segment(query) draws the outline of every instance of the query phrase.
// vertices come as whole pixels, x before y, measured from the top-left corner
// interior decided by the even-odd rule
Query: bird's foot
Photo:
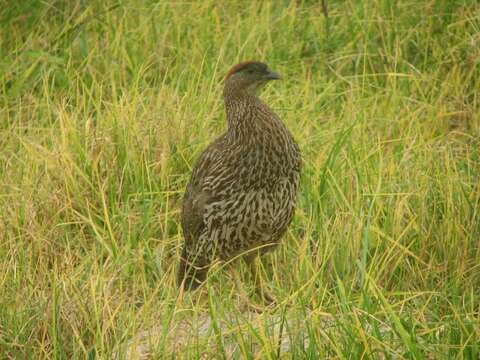
[[[262,289],[259,293],[258,291],[259,296],[263,299],[265,305],[269,306],[273,306],[277,303],[275,298],[268,292]]]
[[[266,290],[262,283],[259,285],[255,286],[255,291],[257,295],[261,298],[265,306],[270,307],[274,307],[277,303],[276,299],[271,295],[269,291]]]
[[[240,312],[244,313],[246,312],[263,313],[271,309],[275,304],[275,303],[264,304],[260,304],[256,303],[250,299],[246,298],[243,298],[241,302],[239,308]]]

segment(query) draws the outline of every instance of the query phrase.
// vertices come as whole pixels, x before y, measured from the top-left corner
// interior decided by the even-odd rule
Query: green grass
[[[228,357],[224,321],[239,349],[235,356],[243,358],[432,359],[479,359],[480,351],[480,7],[476,1],[329,1],[329,16],[326,20],[318,1],[121,1],[117,3],[25,0],[8,2],[0,10],[0,359],[106,359],[138,332],[160,325],[163,333],[155,347],[156,355],[172,357],[167,335],[177,320],[211,312],[212,328],[210,341],[195,340],[179,357],[198,358],[204,354]],[[208,284],[208,301],[193,305],[179,300],[175,274],[182,238],[179,222],[180,199],[197,155],[226,127],[222,98],[222,80],[229,67],[244,59],[261,59],[284,75],[284,81],[273,84],[261,95],[287,124],[302,148],[305,164],[298,212],[281,248],[265,258],[265,279],[280,303],[274,311],[263,316],[260,325],[247,320],[240,332],[230,314],[239,317],[233,283],[227,271],[213,272]],[[278,336],[269,332],[268,322],[278,315],[285,320],[291,312],[303,317],[289,353],[279,351]],[[300,337],[310,338],[307,346]]]

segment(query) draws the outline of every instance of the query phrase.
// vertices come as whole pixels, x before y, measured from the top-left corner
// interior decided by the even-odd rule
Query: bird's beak
[[[266,79],[271,80],[278,80],[282,79],[281,75],[277,72],[270,70],[268,70],[265,76]]]

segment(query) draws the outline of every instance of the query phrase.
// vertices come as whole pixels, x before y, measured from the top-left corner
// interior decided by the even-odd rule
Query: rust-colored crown
[[[229,72],[227,74],[225,78],[225,81],[229,79],[228,78],[239,71],[243,69],[247,66],[253,63],[255,63],[258,61],[243,61],[245,62],[241,62],[231,68]]]

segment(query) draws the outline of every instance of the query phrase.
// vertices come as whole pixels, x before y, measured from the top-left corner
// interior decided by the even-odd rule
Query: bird
[[[237,258],[243,258],[249,266],[254,277],[258,278],[255,263],[257,258],[277,247],[291,222],[296,208],[302,164],[301,151],[291,133],[276,113],[258,97],[259,92],[270,81],[282,79],[280,74],[270,69],[265,63],[257,61],[244,61],[232,67],[225,77],[223,95],[228,129],[207,147],[199,157],[195,164],[183,198],[181,219],[184,241],[177,273],[177,282],[183,290],[194,290],[205,282],[209,269],[215,261],[229,262]],[[257,287],[258,292],[269,302],[274,301],[270,295]]]

